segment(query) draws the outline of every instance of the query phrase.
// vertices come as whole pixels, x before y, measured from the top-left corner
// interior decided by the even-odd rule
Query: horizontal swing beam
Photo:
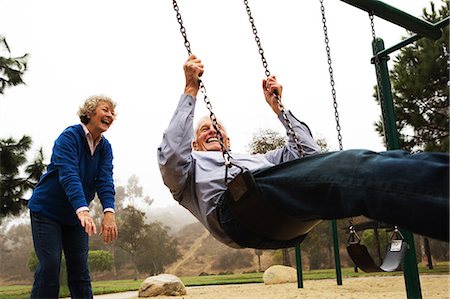
[[[400,49],[424,37],[419,34],[416,34],[412,36],[387,49],[383,50],[378,53],[379,56],[386,56],[391,53]],[[450,17],[447,17],[442,20],[438,22],[433,25],[435,28],[439,28],[439,29],[449,25],[450,23]],[[372,60],[374,59],[373,57]]]
[[[422,36],[430,38],[436,40],[440,38],[442,34],[441,30],[432,24],[428,22],[415,17],[383,2],[375,0],[340,0],[346,3],[373,14],[390,22],[400,26],[408,30],[416,33]]]

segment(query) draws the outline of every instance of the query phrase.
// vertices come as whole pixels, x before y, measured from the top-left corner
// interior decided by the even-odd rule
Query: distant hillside
[[[234,249],[226,246],[215,239],[198,221],[192,214],[180,205],[176,204],[162,208],[150,208],[146,210],[147,222],[151,222],[158,221],[170,228],[170,232],[173,237],[177,239],[181,257],[174,263],[167,268],[165,272],[180,276],[184,276],[204,274],[236,273],[251,272],[256,272],[259,270],[258,259],[254,249]],[[261,256],[261,269],[263,271],[273,264],[274,251],[270,250],[265,250]]]
[[[180,276],[207,274],[234,273],[257,272],[259,267],[257,256],[254,249],[236,249],[230,248],[217,241],[199,222],[186,225],[173,236],[178,240],[180,250],[182,257],[176,262],[169,266],[165,272]],[[261,255],[261,267],[263,271],[272,264],[272,259],[273,251],[267,250]]]
[[[155,208],[151,207],[146,211],[147,222],[152,222],[157,221],[169,227],[170,227],[170,233],[175,234],[186,225],[199,222],[192,214],[179,204],[175,204],[173,205],[161,208]]]

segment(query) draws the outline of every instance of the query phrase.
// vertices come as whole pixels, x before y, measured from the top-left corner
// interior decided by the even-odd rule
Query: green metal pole
[[[385,134],[387,138],[387,149],[392,150],[400,148],[393,103],[391,87],[387,62],[389,58],[388,56],[379,57],[379,70],[375,64],[378,81],[381,86],[379,86],[382,96],[380,100],[382,107],[383,107],[382,112],[384,120],[385,130]],[[415,248],[413,234],[406,230],[400,229],[409,247],[405,256],[403,265],[404,267],[404,276],[407,294],[407,298],[422,299],[419,275],[417,265],[417,260],[415,252]],[[384,43],[382,39],[377,38],[372,42],[373,54],[375,55],[384,49]],[[374,60],[371,62],[376,64]]]
[[[300,244],[297,244],[295,247],[296,264],[297,268],[297,276],[298,288],[303,288],[303,281],[302,268],[301,251]]]
[[[412,36],[387,49],[385,49],[382,51],[378,52],[378,55],[381,56],[389,55],[389,54],[402,48],[424,37],[418,34],[416,34]],[[450,21],[450,17],[447,17],[433,25],[436,28],[442,28],[449,25]]]
[[[333,244],[335,263],[336,275],[337,285],[342,285],[342,276],[340,258],[339,246],[338,235],[336,219],[331,221],[332,226]]]
[[[421,19],[415,17],[387,4],[380,1],[374,0],[340,0],[342,1],[380,17],[390,22],[398,25],[408,30],[429,38],[436,40],[440,38],[442,33],[440,29],[435,27],[430,23]]]

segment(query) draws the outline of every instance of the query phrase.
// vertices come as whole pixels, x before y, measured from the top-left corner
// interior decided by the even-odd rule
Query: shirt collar
[[[98,138],[96,142],[94,142],[92,135],[89,131],[85,124],[81,123],[81,125],[85,133],[86,138],[89,149],[92,156],[94,155],[96,149],[102,138],[102,135]]]
[[[91,139],[94,143],[93,139],[92,135],[85,124],[83,123],[81,123],[81,125],[85,133],[86,137]],[[95,141],[96,146],[99,143],[102,137],[102,135],[100,135],[97,141],[96,143]]]

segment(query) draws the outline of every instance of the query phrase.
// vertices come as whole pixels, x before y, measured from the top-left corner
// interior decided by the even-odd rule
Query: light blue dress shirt
[[[215,152],[195,151],[191,148],[194,137],[193,121],[196,99],[189,95],[183,94],[168,127],[164,133],[162,142],[157,151],[158,162],[164,183],[170,190],[174,198],[194,215],[217,240],[231,247],[240,248],[223,231],[217,218],[216,205],[222,194],[226,191],[225,178],[225,168],[224,159],[220,151]],[[299,157],[294,141],[290,138],[284,147],[261,154],[254,155],[230,152],[232,163],[251,171],[273,166]],[[293,128],[301,142],[305,155],[312,155],[320,152],[320,148],[314,140],[308,126],[296,119],[289,110],[287,114]],[[241,170],[237,167],[231,167],[228,171],[228,180],[232,180]],[[278,119],[284,126],[281,114]]]

